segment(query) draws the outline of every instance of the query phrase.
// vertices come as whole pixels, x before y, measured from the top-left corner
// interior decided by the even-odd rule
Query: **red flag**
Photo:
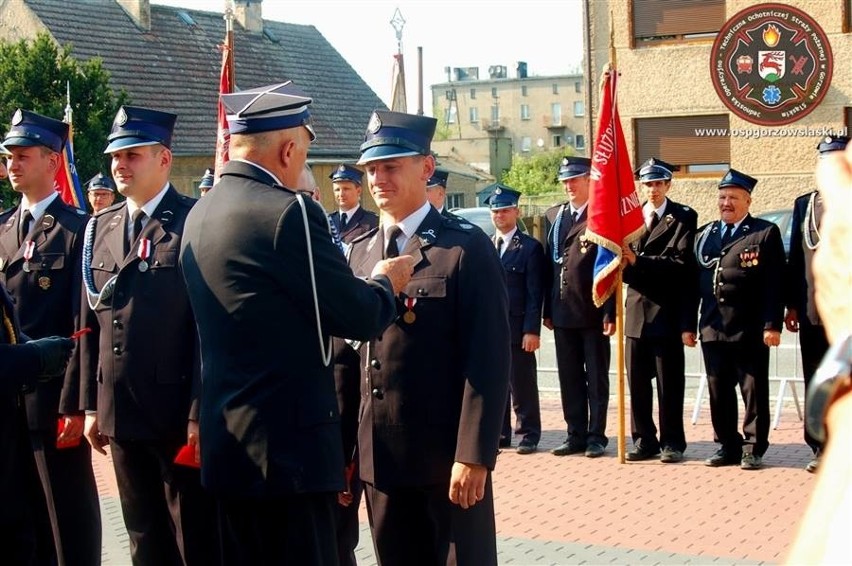
[[[229,159],[229,152],[230,132],[225,108],[220,97],[217,104],[218,109],[216,150],[215,161],[215,173],[214,182],[218,181],[220,175],[223,167]],[[226,40],[225,44],[221,46],[222,52],[222,63],[220,77],[219,94],[227,94],[233,92],[233,78],[232,74],[233,60],[233,50],[231,36],[232,32],[229,31],[226,36]]]
[[[405,84],[405,77],[403,55],[401,52],[394,55],[394,62],[392,78],[392,82],[391,111],[407,113],[407,102]]]
[[[601,108],[592,162],[586,238],[599,245],[594,269],[593,302],[600,307],[614,291],[622,256],[622,247],[641,237],[644,227],[639,197],[635,188],[633,173],[618,113],[616,92],[617,72],[613,69],[606,73],[601,99]]]
[[[60,197],[65,203],[82,210],[86,210],[86,200],[77,174],[73,151],[73,139],[72,110],[70,104],[70,84],[68,85],[67,103],[63,120],[70,126],[66,143],[60,154],[60,163],[54,181],[54,189],[60,193]]]

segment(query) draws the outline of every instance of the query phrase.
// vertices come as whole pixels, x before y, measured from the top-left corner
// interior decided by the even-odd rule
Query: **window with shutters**
[[[680,166],[680,174],[695,175],[711,174],[715,175],[728,169],[730,164],[729,114],[717,115],[689,116],[658,118],[639,118],[634,120],[635,163],[641,163],[652,157],[657,157],[673,165]]]
[[[725,0],[633,0],[631,4],[634,47],[661,42],[677,42],[714,37],[725,23],[726,4]]]

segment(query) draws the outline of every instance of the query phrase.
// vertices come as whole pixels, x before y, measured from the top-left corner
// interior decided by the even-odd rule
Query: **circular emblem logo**
[[[11,123],[14,127],[20,124],[23,120],[23,115],[21,109],[17,109],[14,114],[12,118]]]
[[[722,26],[713,45],[710,62],[713,85],[719,97],[734,114],[752,123],[769,126],[788,124],[803,118],[817,107],[827,92],[832,78],[833,62],[831,49],[827,36],[814,19],[800,10],[784,4],[767,3],[752,6],[737,13]]]
[[[124,108],[125,107],[121,107],[115,119],[115,124],[119,126],[124,126],[128,119],[128,117]]]
[[[374,134],[378,132],[382,125],[381,119],[379,117],[377,113],[373,113],[369,121],[367,128],[368,133]]]

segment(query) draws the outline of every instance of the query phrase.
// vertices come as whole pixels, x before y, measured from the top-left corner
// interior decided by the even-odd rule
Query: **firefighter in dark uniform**
[[[799,332],[804,382],[807,391],[816,370],[829,347],[827,336],[815,304],[815,288],[812,261],[820,239],[820,227],[823,211],[823,202],[818,190],[796,198],[793,210],[788,268],[785,327],[791,332]],[[821,157],[845,149],[850,139],[845,136],[828,136],[816,146]],[[805,441],[814,453],[814,458],[806,465],[806,470],[813,473],[817,470],[823,444],[811,436],[805,426],[804,435]]]
[[[106,443],[110,446],[124,519],[130,540],[130,552],[134,564],[209,564],[215,562],[217,541],[212,500],[201,489],[198,469],[173,463],[181,447],[198,443],[198,405],[200,389],[200,364],[195,324],[177,257],[187,215],[196,200],[181,195],[168,180],[172,163],[171,143],[175,114],[124,105],[115,117],[105,152],[111,156],[111,174],[126,200],[97,214],[86,227],[83,273],[84,324],[94,330],[80,341],[86,414],[86,436],[94,448],[103,454]]]
[[[30,341],[21,332],[11,298],[0,283],[0,379],[0,502],[0,546],[3,552],[4,564],[40,564],[57,563],[53,551],[58,556],[61,545],[57,529],[47,535],[47,540],[36,535],[40,523],[55,522],[55,505],[50,482],[38,473],[25,415],[22,394],[52,380],[61,381],[74,345],[70,338],[50,337]],[[0,178],[4,177],[4,168],[0,165]]]
[[[337,494],[344,489],[344,463],[340,425],[330,362],[329,334],[365,340],[380,333],[396,315],[394,295],[409,279],[411,258],[382,262],[366,281],[353,276],[338,248],[331,241],[326,213],[311,198],[287,187],[297,188],[313,135],[308,107],[311,100],[289,82],[223,95],[231,134],[230,161],[224,166],[218,186],[195,206],[188,220],[180,257],[201,337],[204,387],[201,412],[202,436],[202,472],[204,484],[216,496],[222,540],[222,564],[337,564],[336,531]]]
[[[20,108],[15,114],[4,144],[10,153],[7,164],[13,189],[22,194],[20,205],[0,215],[0,279],[14,298],[24,334],[32,338],[51,336],[69,336],[80,327],[80,266],[83,244],[83,234],[88,216],[84,212],[64,203],[54,188],[54,180],[61,164],[61,154],[68,135],[68,124]],[[71,365],[64,380],[41,383],[23,398],[37,463],[45,465],[50,475],[65,564],[98,564],[101,556],[101,527],[97,488],[92,467],[90,446],[82,440],[84,417],[80,407],[80,375]]]
[[[709,386],[711,417],[716,440],[722,447],[704,463],[709,466],[739,465],[745,470],[761,469],[767,448],[770,423],[768,370],[770,347],[779,345],[783,319],[783,295],[781,285],[785,263],[783,244],[776,224],[750,216],[751,193],[758,180],[731,168],[720,181],[718,204],[721,220],[708,223],[699,229],[696,236],[695,253],[699,268],[700,319],[698,325]],[[743,436],[737,430],[737,384],[742,394],[744,406]],[[688,332],[684,341],[693,342],[695,335]]]
[[[215,176],[213,169],[207,168],[204,173],[200,182],[198,186],[199,196],[205,196],[214,185]]]
[[[651,157],[636,172],[647,199],[642,208],[647,231],[639,241],[624,249],[625,267],[622,277],[628,286],[625,303],[626,366],[630,389],[633,448],[626,456],[629,461],[649,460],[662,452],[659,459],[666,464],[682,461],[686,443],[683,421],[685,378],[685,363],[682,333],[694,330],[688,310],[694,303],[696,272],[693,248],[698,214],[689,207],[667,199],[675,166]],[[653,391],[652,382],[655,377],[659,414],[659,439],[653,417]]]
[[[541,421],[535,352],[540,346],[541,315],[546,268],[544,252],[541,243],[521,231],[518,227],[519,212],[518,203],[521,193],[499,183],[487,200],[495,230],[494,243],[505,272],[509,299],[509,316],[512,348],[511,355],[510,394],[511,402],[507,404],[501,439],[512,439],[511,408],[516,416],[515,434],[521,437],[516,452],[523,455],[534,453],[541,438]]]
[[[371,192],[382,214],[379,228],[353,241],[349,261],[356,275],[367,275],[381,258],[402,253],[414,256],[414,275],[398,298],[399,317],[382,335],[365,346],[361,393],[361,417],[358,440],[360,466],[378,564],[428,564],[491,565],[497,563],[491,472],[496,464],[498,442],[507,400],[510,365],[510,342],[506,288],[502,266],[487,235],[470,224],[445,218],[426,199],[426,184],[435,167],[430,146],[437,122],[432,118],[377,110],[370,118],[359,164],[364,165]]]
[[[92,208],[92,214],[95,214],[108,207],[113,205],[115,200],[115,186],[112,180],[108,177],[99,172],[88,181],[87,186],[87,198]]]
[[[346,164],[341,164],[328,176],[332,180],[333,192],[339,208],[336,212],[329,214],[329,220],[337,230],[340,238],[344,244],[348,244],[357,237],[375,228],[378,224],[378,215],[363,208],[360,204],[360,200],[362,192],[362,179],[363,173],[356,167]]]
[[[615,299],[611,296],[600,309],[592,301],[593,269],[598,247],[585,238],[591,160],[580,157],[564,157],[557,176],[564,186],[569,200],[546,211],[547,235],[546,251],[550,273],[544,295],[543,324],[554,332],[563,415],[568,429],[567,439],[551,452],[558,457],[582,452],[588,457],[601,457],[609,440],[605,433],[609,395],[610,336],[615,332]]]
[[[462,221],[462,219],[448,210],[445,205],[446,199],[446,195],[449,173],[448,171],[436,168],[433,174],[427,183],[427,199],[438,212],[447,217]]]

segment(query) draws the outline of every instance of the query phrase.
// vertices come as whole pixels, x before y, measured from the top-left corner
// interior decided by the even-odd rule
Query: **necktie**
[[[29,210],[25,210],[22,215],[19,227],[19,246],[23,244],[29,232],[30,224],[32,219],[32,215]]]
[[[139,209],[133,213],[133,227],[132,231],[130,235],[129,244],[129,250],[132,250],[134,244],[138,238],[143,228],[143,220],[148,217],[142,209]]]
[[[496,248],[498,255],[502,255],[501,252],[504,241],[502,237],[498,237],[496,240]]]
[[[571,222],[572,228],[574,224],[576,224],[578,217],[578,213],[577,211],[573,211],[571,214],[572,224]]]
[[[651,232],[653,231],[655,227],[659,224],[659,217],[656,211],[655,210],[652,214],[648,231]]]
[[[348,220],[347,212],[346,214],[345,212],[340,214],[340,228],[342,232],[344,230]]]
[[[385,258],[394,258],[398,257],[400,252],[398,247],[397,238],[401,235],[402,231],[399,227],[394,225],[388,229],[386,239],[386,251]]]
[[[721,246],[724,247],[729,243],[732,237],[734,230],[734,224],[730,223],[726,223],[726,227],[721,240]]]

